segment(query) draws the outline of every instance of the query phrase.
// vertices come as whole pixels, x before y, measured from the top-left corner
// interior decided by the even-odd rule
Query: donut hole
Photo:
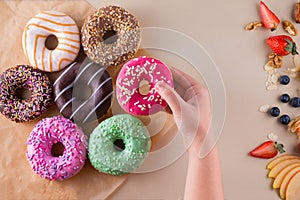
[[[139,92],[140,94],[145,96],[146,94],[147,96],[150,90],[150,83],[146,80],[142,80],[139,84]]]
[[[53,50],[56,49],[57,45],[58,47],[58,38],[54,35],[49,35],[46,39],[45,43],[45,47],[49,50]]]
[[[118,38],[117,32],[113,30],[108,30],[104,32],[103,38],[104,44],[112,44],[116,42]]]
[[[18,99],[23,100],[29,99],[31,95],[31,93],[27,88],[19,87],[21,88],[17,88],[15,92],[15,95]]]
[[[125,149],[125,144],[123,140],[122,139],[118,139],[114,141],[114,149],[121,152],[122,151]]]
[[[54,143],[52,146],[51,151],[52,156],[57,157],[62,156],[64,152],[65,148],[63,144],[60,142],[56,142],[58,143]]]
[[[91,89],[88,85],[82,84],[78,84],[76,87],[77,92],[76,93],[76,98],[78,98],[82,100],[86,100],[92,95],[92,91]]]

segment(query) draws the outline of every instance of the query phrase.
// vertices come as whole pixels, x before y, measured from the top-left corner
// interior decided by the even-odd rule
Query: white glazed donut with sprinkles
[[[65,14],[60,12],[54,11],[45,11],[34,16],[27,24],[24,30],[22,38],[22,44],[24,53],[31,65],[43,71],[52,72],[58,71],[62,69],[74,61],[77,56],[80,49],[80,39],[79,30],[76,24],[72,18]],[[57,38],[58,42],[57,46],[54,50],[50,50],[46,47],[45,43],[47,38],[52,35],[53,35]]]
[[[160,96],[155,89],[155,84],[158,82],[164,82],[168,84],[173,88],[173,81],[171,72],[169,68],[163,63],[157,59],[144,56],[137,58],[135,58],[124,64],[117,78],[116,89],[117,98],[119,103],[124,110],[129,113],[135,115],[148,115],[153,114],[165,108],[167,104]],[[146,93],[142,91],[141,82],[143,85],[143,81],[148,84],[148,88]]]

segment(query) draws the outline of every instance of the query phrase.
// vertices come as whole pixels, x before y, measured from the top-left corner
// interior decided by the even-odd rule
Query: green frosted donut
[[[131,172],[140,167],[143,162],[147,156],[150,149],[150,137],[148,132],[146,128],[140,120],[132,116],[127,114],[121,115],[116,115],[101,122],[94,130],[90,136],[89,143],[88,153],[91,163],[98,171],[114,175],[120,175]],[[120,143],[118,146],[124,146],[118,148],[116,143]]]

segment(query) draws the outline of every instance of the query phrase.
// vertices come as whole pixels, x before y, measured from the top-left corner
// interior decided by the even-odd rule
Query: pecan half
[[[290,35],[295,36],[299,33],[298,32],[293,23],[287,20],[284,20],[282,23],[283,29],[289,33]]]
[[[250,31],[250,30],[254,30],[258,27],[259,27],[263,26],[262,22],[255,21],[253,22],[248,23],[245,27],[245,30]]]
[[[289,131],[298,135],[299,138],[300,134],[300,116],[299,116],[295,119],[291,120],[291,121],[288,125],[288,129]]]
[[[296,2],[294,13],[294,18],[296,22],[296,23],[300,23],[300,2],[298,2],[297,4]]]
[[[278,55],[275,53],[270,53],[268,57],[269,58],[268,62],[269,66],[273,67],[274,68],[280,68],[282,65],[283,61],[283,57]]]

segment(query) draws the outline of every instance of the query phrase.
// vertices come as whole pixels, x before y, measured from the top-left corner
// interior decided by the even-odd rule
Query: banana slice
[[[266,168],[270,170],[276,165],[280,162],[284,160],[290,159],[299,158],[299,156],[297,156],[289,154],[284,154],[286,155],[283,155],[273,160],[268,164]]]
[[[286,196],[286,200],[300,200],[300,171],[293,175],[293,176],[290,180],[287,186],[285,196]]]
[[[299,172],[300,172],[300,167],[296,167],[294,168],[287,173],[282,182],[280,188],[279,193],[281,198],[284,199],[285,199],[286,189],[287,191],[287,186],[289,183],[289,182],[294,175]],[[295,200],[294,198],[293,200]]]
[[[300,167],[300,163],[296,163],[292,164],[288,166],[279,172],[275,179],[273,183],[273,189],[277,189],[281,187],[280,186],[284,178],[290,170],[294,169],[296,167]]]
[[[270,171],[268,175],[269,178],[276,178],[279,173],[280,172],[285,168],[290,165],[292,164],[299,163],[300,163],[300,158],[298,158],[300,157],[296,158],[284,160],[276,164]]]

